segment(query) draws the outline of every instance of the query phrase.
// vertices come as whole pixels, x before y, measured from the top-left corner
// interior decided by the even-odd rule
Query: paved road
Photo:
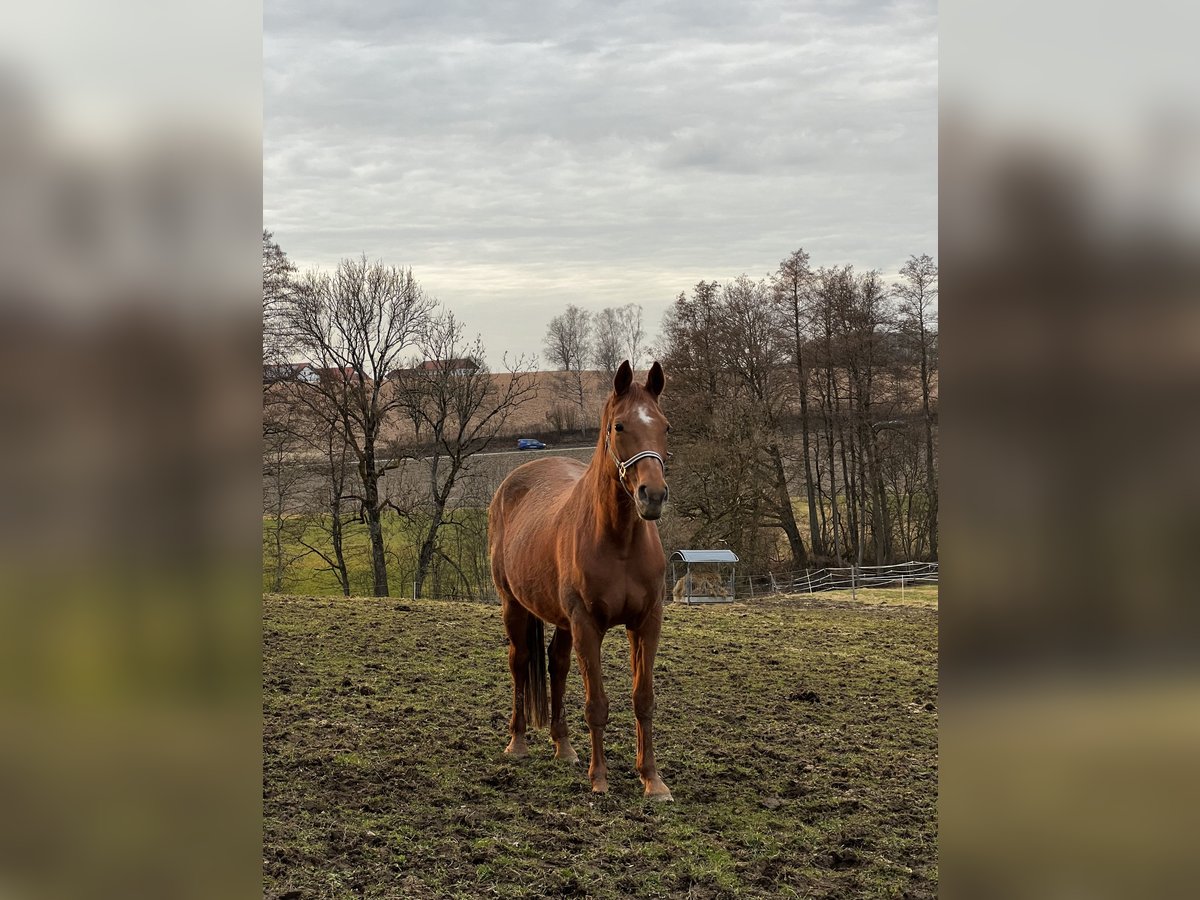
[[[585,463],[592,453],[594,444],[568,446],[555,445],[539,451],[533,450],[522,451],[513,449],[497,450],[475,455],[469,478],[464,478],[456,487],[451,502],[485,507],[495,489],[509,472],[524,463],[542,457],[568,455]],[[425,480],[429,469],[413,468],[418,461],[408,458],[395,461],[399,464],[384,475],[382,483],[385,494],[399,490],[425,492],[429,488]],[[302,471],[303,485],[292,485],[294,494],[320,494],[322,487],[321,475]],[[265,496],[271,494],[272,489],[269,477],[264,475]],[[405,484],[405,474],[415,476],[416,480]],[[380,465],[392,463],[391,459],[379,459]],[[420,461],[429,462],[433,457],[423,457]]]
[[[594,444],[572,446],[548,446],[543,450],[510,450],[492,451],[476,454],[474,458],[511,456],[523,456],[531,459],[542,455],[549,456],[594,449]],[[391,462],[391,458],[382,458],[378,461],[382,464]],[[423,457],[422,459],[430,459],[433,457]]]

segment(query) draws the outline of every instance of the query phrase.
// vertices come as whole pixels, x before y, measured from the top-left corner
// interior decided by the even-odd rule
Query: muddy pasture
[[[627,642],[617,629],[604,642],[606,683],[612,708],[608,737],[610,794],[591,795],[585,769],[553,761],[548,733],[531,733],[531,757],[516,762],[504,756],[511,689],[498,607],[452,602],[271,596],[264,597],[264,897],[282,900],[309,898],[575,897],[934,897],[937,892],[937,589],[860,592],[858,603],[837,595],[769,599],[711,607],[668,607],[658,666],[657,755],[674,804],[646,804],[636,775]],[[586,762],[587,741],[579,673],[573,669],[566,697],[573,742]]]

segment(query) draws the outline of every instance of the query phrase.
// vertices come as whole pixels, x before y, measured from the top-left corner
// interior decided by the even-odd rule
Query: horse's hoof
[[[515,738],[509,744],[504,751],[506,755],[516,758],[522,758],[528,755],[528,748],[527,743],[523,740],[519,742]]]
[[[606,794],[608,791],[608,787],[606,779],[597,779],[592,781],[592,793],[597,794]]]
[[[643,779],[643,783],[645,787],[645,799],[656,802],[673,802],[673,798],[668,788],[660,778],[656,777],[649,781]]]
[[[572,749],[567,752],[555,754],[556,759],[572,764],[579,764],[580,759],[577,753]]]

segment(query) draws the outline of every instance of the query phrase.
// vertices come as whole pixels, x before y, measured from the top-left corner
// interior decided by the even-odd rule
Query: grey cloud
[[[818,261],[895,269],[909,253],[936,250],[936,24],[931,4],[845,4],[802,9],[791,3],[515,3],[381,4],[332,11],[316,3],[267,3],[265,46],[265,221],[298,264],[326,266],[359,251],[414,268],[426,288],[457,308],[484,337],[496,360],[502,349],[536,351],[545,322],[567,301],[597,307],[630,300],[642,302],[652,323],[677,292],[701,279],[765,273],[793,248],[804,245]]]

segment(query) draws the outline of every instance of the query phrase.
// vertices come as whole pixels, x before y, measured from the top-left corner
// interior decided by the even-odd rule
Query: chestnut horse
[[[637,738],[637,770],[649,799],[670,800],[672,795],[656,769],[652,729],[654,706],[653,666],[660,635],[665,587],[665,558],[656,523],[668,494],[665,473],[667,421],[657,401],[664,387],[663,369],[655,361],[643,386],[634,385],[631,365],[625,360],[619,369],[601,418],[601,433],[589,465],[562,457],[540,459],[518,467],[501,483],[489,508],[489,538],[492,573],[502,604],[514,690],[508,755],[527,755],[526,726],[543,727],[547,723],[546,668],[543,622],[556,626],[549,648],[550,701],[549,722],[556,758],[578,762],[568,736],[562,701],[573,647],[576,653],[586,696],[585,717],[591,737],[590,781],[594,792],[607,791],[607,770],[603,739],[610,709],[601,671],[601,641],[609,628],[625,625],[630,645]]]

